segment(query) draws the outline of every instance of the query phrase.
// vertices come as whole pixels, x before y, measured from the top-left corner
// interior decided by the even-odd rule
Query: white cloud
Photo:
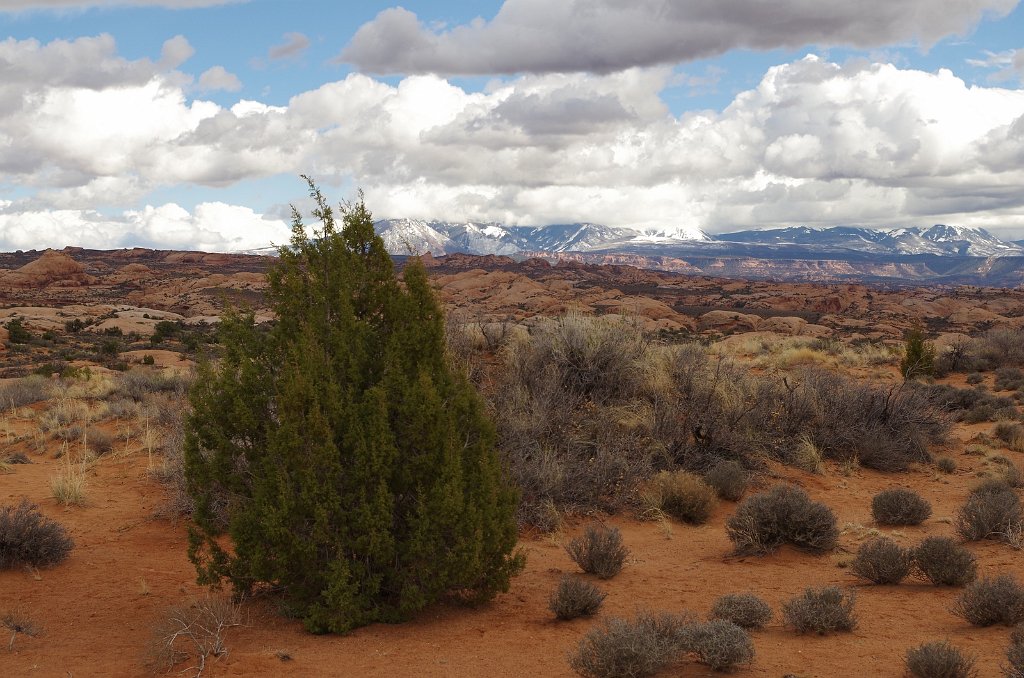
[[[168,70],[177,68],[193,56],[195,51],[187,39],[183,35],[178,35],[164,42],[161,52],[161,58],[159,64],[162,68]]]
[[[0,176],[23,197],[4,207],[7,241],[25,249],[31,239],[81,232],[83,241],[110,240],[119,230],[147,243],[169,238],[183,246],[237,249],[230,218],[259,232],[259,215],[224,211],[214,220],[212,208],[190,214],[159,208],[111,221],[89,210],[137,205],[155,188],[183,185],[227,186],[246,179],[305,172],[330,185],[344,182],[362,186],[377,215],[506,221],[531,224],[586,220],[618,225],[700,226],[712,232],[756,225],[854,223],[872,225],[949,223],[1024,228],[1024,90],[969,86],[947,70],[931,73],[866,62],[838,65],[813,56],[769,69],[756,88],[740,93],[725,110],[672,115],[659,95],[678,78],[669,67],[635,68],[604,75],[582,73],[537,75],[495,81],[481,92],[469,92],[435,75],[410,76],[392,85],[358,73],[300,94],[280,108],[245,99],[228,108],[188,97],[183,73],[167,73],[151,62],[120,60],[108,36],[66,43],[0,42],[0,58],[7,64],[0,90]],[[66,227],[47,231],[49,221],[67,217]]]
[[[880,47],[913,40],[927,47],[947,35],[968,33],[985,15],[1006,15],[1020,0],[862,0],[858,2],[822,2],[818,0],[776,0],[770,3],[745,0],[692,0],[684,3],[661,0],[506,0],[493,20],[478,19],[466,25],[437,28],[423,24],[414,13],[400,7],[384,10],[374,20],[362,26],[338,58],[371,73],[403,73],[482,74],[527,72],[542,73],[572,71],[610,72],[634,67],[673,63],[718,55],[736,48],[768,49],[811,45],[826,46]]]
[[[283,35],[285,42],[271,47],[268,51],[268,58],[274,60],[298,57],[310,47],[310,39],[302,33],[298,32],[290,32]]]
[[[142,246],[164,249],[195,249],[207,251],[239,251],[284,244],[289,240],[290,228],[284,221],[264,218],[249,208],[214,202],[199,204],[190,212],[173,203],[126,212],[117,217],[109,217],[90,210],[44,210],[5,214],[0,210],[0,246],[3,250],[58,248],[71,244],[84,247],[102,249]],[[76,233],[73,243],[69,241],[68,233]]]
[[[207,92],[220,90],[224,91],[235,92],[242,89],[242,84],[239,78],[234,74],[229,72],[222,66],[217,65],[203,72],[200,76],[198,82],[198,87],[200,91]]]

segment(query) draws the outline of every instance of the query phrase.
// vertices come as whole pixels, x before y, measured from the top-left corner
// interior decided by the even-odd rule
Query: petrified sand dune
[[[43,287],[58,283],[63,286],[81,286],[96,283],[96,278],[88,274],[83,266],[70,256],[64,253],[46,249],[39,258],[15,270],[0,275],[0,283],[18,287]]]

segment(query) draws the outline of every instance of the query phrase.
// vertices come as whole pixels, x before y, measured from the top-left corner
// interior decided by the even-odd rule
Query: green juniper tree
[[[402,621],[447,593],[483,601],[508,588],[510,578],[523,564],[516,553],[515,492],[506,480],[494,446],[495,435],[481,399],[462,375],[448,367],[444,355],[443,315],[419,259],[410,260],[400,284],[363,201],[342,208],[343,227],[337,231],[333,211],[314,184],[307,178],[322,230],[308,238],[300,215],[293,209],[292,239],[269,274],[269,298],[277,319],[269,331],[259,331],[251,314],[228,313],[219,328],[224,354],[218,365],[201,364],[191,400],[184,451],[187,488],[195,503],[189,550],[203,584],[230,583],[239,595],[257,587],[277,590],[288,612],[299,617],[312,632],[343,632],[368,623]]]
[[[902,376],[907,380],[920,376],[928,376],[933,375],[935,370],[934,365],[936,354],[934,343],[925,341],[925,334],[921,328],[916,327],[907,332],[905,337],[904,356],[901,362],[900,368]]]

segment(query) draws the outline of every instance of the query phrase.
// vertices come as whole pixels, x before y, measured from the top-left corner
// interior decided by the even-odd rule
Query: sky
[[[301,173],[313,177],[333,202],[352,199],[360,188],[374,216],[535,225],[584,221],[616,226],[702,229],[709,233],[764,227],[853,225],[888,228],[944,223],[987,228],[1001,238],[1024,239],[1024,11],[1017,0],[586,0],[380,1],[292,0],[0,0],[0,249],[148,247],[240,252],[288,241],[290,204],[306,212],[310,205]]]

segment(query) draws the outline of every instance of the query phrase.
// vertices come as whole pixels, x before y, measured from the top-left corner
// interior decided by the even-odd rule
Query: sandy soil
[[[723,524],[736,505],[723,502],[705,527],[643,523],[619,516],[607,522],[620,528],[633,554],[622,574],[600,585],[609,595],[597,619],[556,622],[546,608],[548,597],[562,573],[576,571],[560,545],[584,527],[580,520],[555,536],[525,536],[520,545],[528,552],[528,565],[507,593],[477,610],[439,604],[408,624],[370,626],[343,637],[308,635],[296,623],[277,617],[267,603],[246,605],[244,625],[227,632],[228,655],[208,665],[204,676],[570,676],[566,656],[594,623],[611,615],[630,615],[638,609],[707,612],[717,595],[753,590],[776,608],[807,586],[834,584],[855,587],[860,624],[854,632],[823,637],[794,635],[775,618],[766,630],[754,634],[757,659],[736,676],[900,676],[905,649],[928,640],[945,639],[978,656],[981,676],[998,675],[1010,632],[1002,627],[975,629],[949,611],[959,592],[914,581],[897,586],[862,586],[844,567],[859,543],[873,533],[869,500],[876,491],[893,486],[913,487],[934,504],[933,517],[920,527],[878,530],[909,546],[929,534],[952,534],[951,518],[985,465],[982,457],[962,455],[963,441],[989,424],[958,432],[950,450],[962,469],[948,477],[927,468],[897,476],[831,466],[820,476],[777,467],[764,486],[784,479],[803,485],[813,497],[833,507],[844,530],[839,551],[819,557],[787,549],[767,557],[733,557]],[[27,451],[34,464],[16,466],[13,473],[0,476],[0,502],[14,502],[24,494],[69,528],[77,544],[67,562],[46,571],[0,571],[0,610],[20,610],[45,630],[39,637],[17,636],[13,653],[0,650],[0,674],[7,676],[141,676],[153,673],[145,667],[146,651],[155,622],[168,607],[203,593],[186,558],[185,525],[151,517],[164,500],[162,489],[147,476],[148,455],[135,444],[124,449],[121,442],[95,465],[89,477],[88,506],[64,509],[49,498],[49,478],[59,472],[61,460],[31,452],[21,443],[4,448]],[[981,574],[1012,572],[1024,580],[1021,553],[994,542],[969,545],[979,559]],[[707,669],[689,661],[663,673],[675,676],[707,676]],[[1000,451],[1022,465],[1024,455],[1004,450]]]

